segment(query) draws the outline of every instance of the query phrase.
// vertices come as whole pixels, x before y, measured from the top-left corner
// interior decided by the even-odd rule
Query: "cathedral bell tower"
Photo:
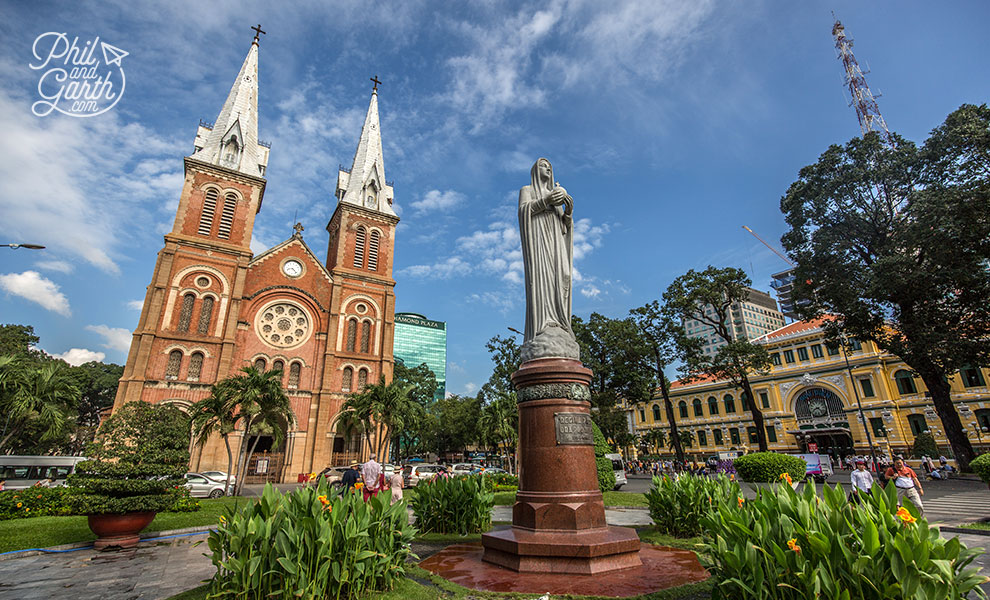
[[[258,140],[258,66],[260,27],[214,124],[199,123],[192,154],[184,159],[184,182],[173,227],[164,237],[165,245],[159,253],[113,408],[133,400],[187,404],[206,396],[211,384],[228,375],[233,368],[234,346],[241,291],[252,254],[250,248],[254,223],[265,191],[269,146]]]

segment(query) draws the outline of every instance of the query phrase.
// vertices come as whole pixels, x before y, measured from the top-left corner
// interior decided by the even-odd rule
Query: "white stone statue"
[[[524,341],[521,352],[522,363],[537,358],[558,357],[579,359],[579,348],[571,328],[571,284],[573,253],[572,198],[553,178],[552,166],[546,158],[539,158],[531,169],[531,184],[520,189],[518,213],[525,273],[526,303],[526,316]]]

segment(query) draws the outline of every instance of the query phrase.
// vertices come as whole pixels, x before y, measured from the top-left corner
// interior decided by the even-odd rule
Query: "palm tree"
[[[229,377],[215,384],[211,393],[217,394],[235,410],[236,423],[242,424],[243,435],[238,453],[236,473],[235,494],[239,494],[243,485],[250,459],[253,454],[261,435],[265,434],[273,436],[273,448],[278,447],[287,435],[288,431],[295,423],[295,417],[289,399],[281,385],[281,371],[262,371],[252,367],[243,367],[240,374]]]
[[[518,434],[518,408],[514,399],[514,394],[508,395],[498,395],[488,404],[483,408],[479,423],[479,429],[485,445],[493,443],[501,452],[503,448],[514,455]]]
[[[193,434],[195,442],[201,448],[214,433],[219,433],[225,445],[228,459],[226,473],[232,473],[233,467],[233,457],[229,437],[230,433],[235,429],[237,418],[235,414],[235,406],[228,395],[223,393],[223,388],[214,387],[209,396],[195,403],[191,408]],[[228,475],[223,494],[228,494],[230,479]]]
[[[353,411],[355,418],[364,424],[365,431],[375,431],[375,445],[372,449],[381,457],[387,448],[392,432],[402,428],[415,410],[411,405],[416,404],[411,395],[412,385],[401,381],[387,383],[383,374],[378,383],[368,385],[360,392],[351,396],[344,404],[343,409]]]
[[[2,356],[0,360],[0,408],[6,415],[4,427],[0,435],[0,449],[14,437],[30,426],[40,426],[42,433],[41,440],[46,441],[58,438],[71,426],[70,417],[79,396],[79,391],[61,363],[53,361],[39,366],[26,365],[12,356]]]

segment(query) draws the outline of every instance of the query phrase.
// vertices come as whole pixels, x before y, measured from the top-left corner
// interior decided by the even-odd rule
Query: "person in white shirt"
[[[872,473],[866,469],[866,463],[862,460],[856,460],[856,469],[852,471],[850,478],[852,486],[853,500],[860,503],[859,493],[869,494],[874,483]]]

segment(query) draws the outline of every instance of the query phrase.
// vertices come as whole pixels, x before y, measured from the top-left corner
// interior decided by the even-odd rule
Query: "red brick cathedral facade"
[[[395,229],[399,219],[392,208],[392,186],[385,181],[376,92],[372,96],[351,171],[339,171],[336,195],[337,206],[328,223],[329,243],[325,262],[321,262],[303,240],[301,227],[287,240],[254,257],[250,247],[253,227],[265,193],[268,147],[257,139],[258,44],[255,40],[215,124],[199,126],[193,154],[184,159],[185,179],[174,224],[158,256],[114,406],[133,400],[175,404],[184,409],[208,395],[212,384],[248,366],[283,370],[283,381],[297,420],[286,444],[270,455],[261,469],[269,479],[295,480],[296,475],[367,457],[369,445],[361,434],[349,433],[338,420],[347,395],[392,374],[395,294],[392,276]],[[225,448],[218,437],[193,453],[193,470],[227,469]],[[243,431],[231,436],[235,450]],[[267,447],[263,437],[258,450]]]

